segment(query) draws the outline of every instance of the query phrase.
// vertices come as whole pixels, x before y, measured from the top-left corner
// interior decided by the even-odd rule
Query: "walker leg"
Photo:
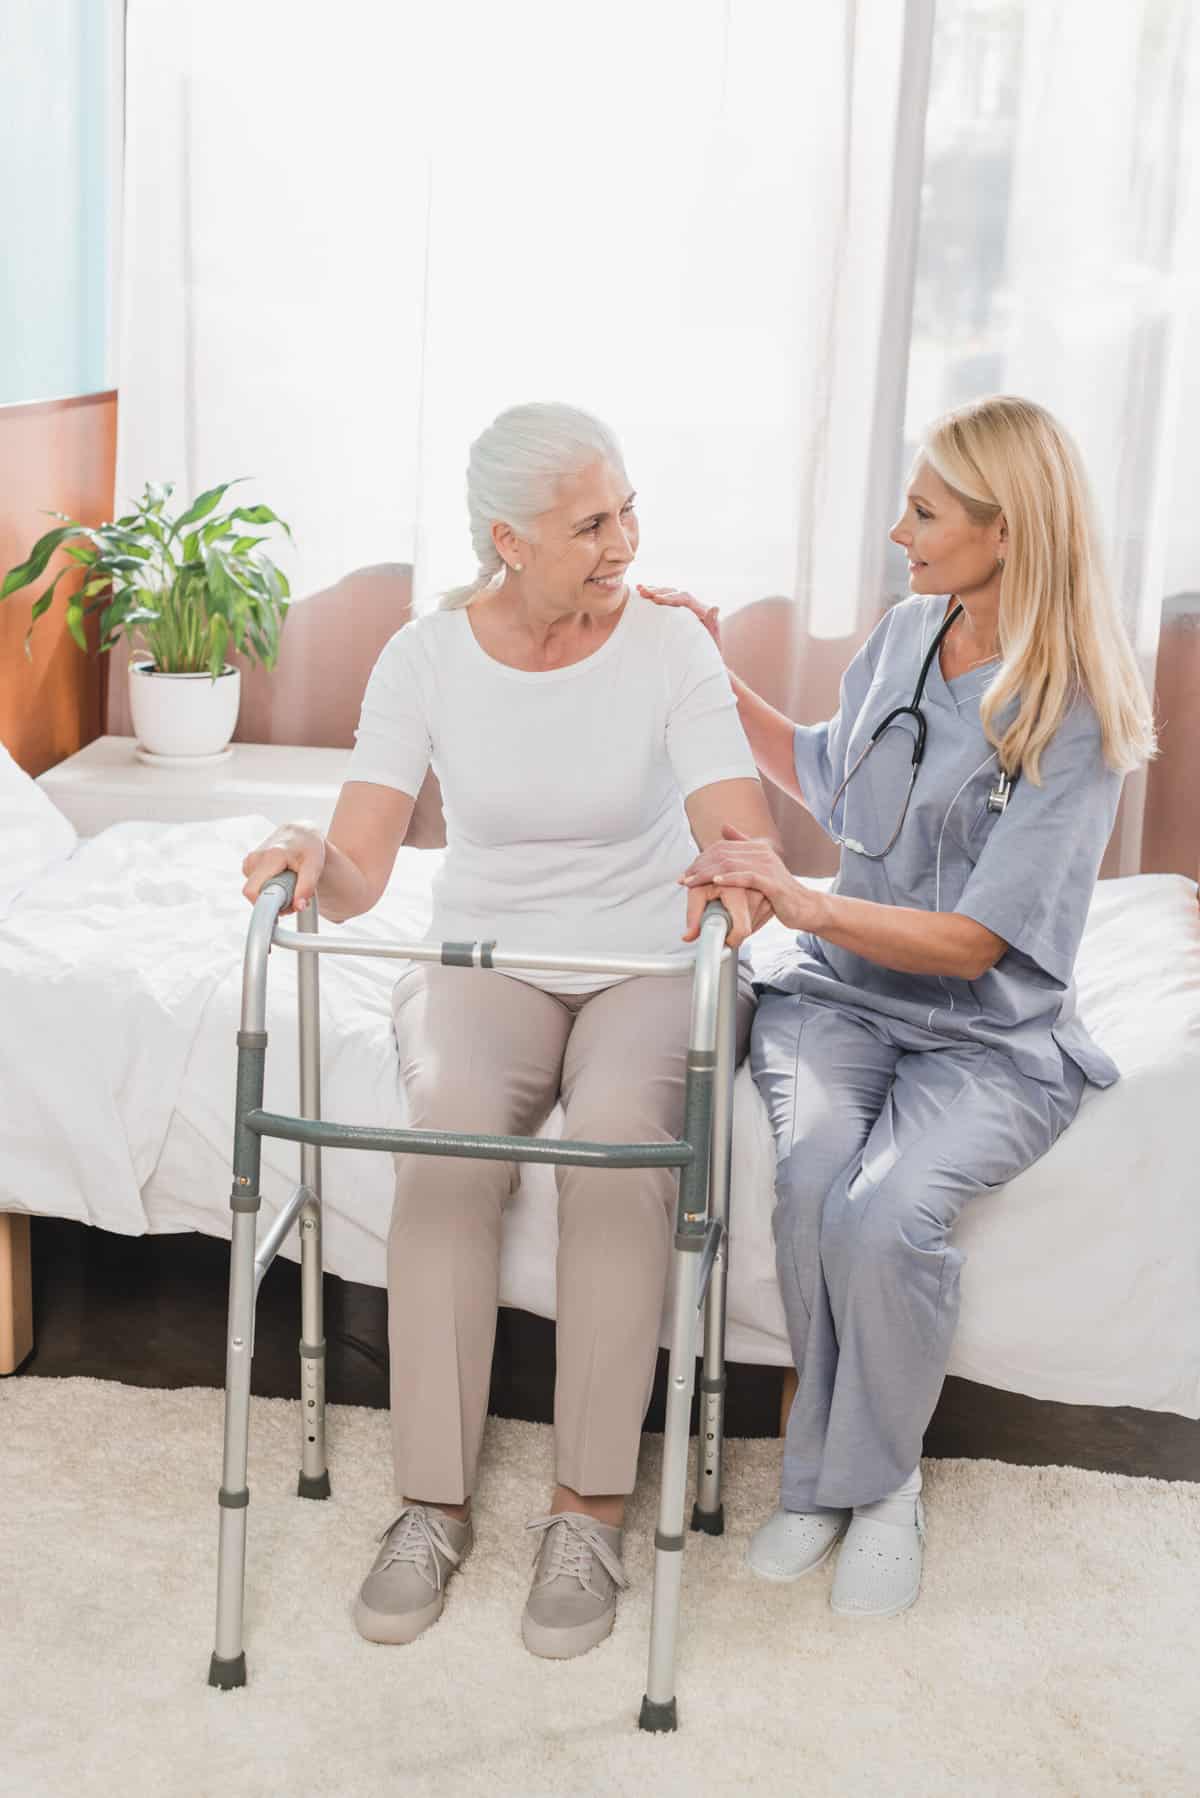
[[[329,1498],[332,1489],[326,1462],[325,1429],[325,1347],[323,1324],[321,1234],[321,1212],[319,1204],[309,1202],[301,1210],[300,1227],[302,1266],[302,1337],[300,1343],[302,1438],[298,1496],[313,1499]]]
[[[734,1065],[736,1045],[737,962],[731,955],[721,966],[713,1102],[712,1145],[710,1172],[709,1215],[723,1225],[704,1309],[704,1343],[697,1459],[697,1492],[691,1520],[691,1529],[712,1535],[723,1535],[722,1462],[726,1378],[725,1361],[726,1302],[729,1244],[729,1215]]]
[[[216,1637],[208,1675],[208,1684],[226,1690],[246,1684],[246,1665],[243,1644],[243,1610],[247,1511],[249,1502],[247,1476],[250,1391],[255,1301],[255,1247],[259,1193],[260,1145],[241,1123],[246,1111],[262,1104],[265,1032],[239,1034],[228,1318],[222,1480],[218,1497],[219,1519]]]
[[[693,1252],[679,1252],[669,1368],[659,1518],[655,1536],[655,1563],[647,1685],[639,1717],[639,1728],[653,1732],[673,1731],[677,1726],[675,1667],[680,1605],[691,1403],[694,1383],[696,1310],[699,1255]]]
[[[248,1495],[247,1475],[251,1358],[254,1303],[253,1264],[256,1218],[254,1213],[237,1213],[233,1220],[227,1350],[224,1448],[219,1507],[218,1589],[215,1649],[210,1662],[208,1684],[227,1690],[246,1684],[246,1664],[243,1646],[243,1600]]]
[[[299,1223],[301,1252],[302,1328],[299,1346],[301,1406],[301,1468],[298,1481],[298,1496],[311,1499],[326,1499],[331,1491],[326,1461],[325,1424],[325,1343],[323,1325],[323,1282],[321,1187],[321,1151],[318,1145],[301,1145],[301,1182],[316,1196],[301,1209]],[[313,1118],[320,1117],[320,1057],[318,955],[301,952],[298,971],[300,1063],[300,1115]],[[316,896],[299,916],[300,931],[316,931],[318,924]]]
[[[675,1671],[682,1579],[691,1405],[695,1374],[695,1344],[701,1263],[709,1218],[709,1190],[721,963],[720,954],[727,918],[713,910],[703,921],[695,966],[684,1105],[684,1140],[693,1146],[693,1158],[680,1173],[675,1244],[676,1282],[673,1303],[662,1477],[657,1529],[647,1682],[639,1717],[639,1728],[658,1733],[677,1728]]]

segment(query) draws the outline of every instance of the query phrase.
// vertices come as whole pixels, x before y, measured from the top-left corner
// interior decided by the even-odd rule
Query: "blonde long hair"
[[[1018,397],[989,396],[946,413],[931,426],[921,452],[977,524],[991,524],[1002,511],[1009,531],[998,618],[1002,666],[980,703],[983,728],[1008,773],[1022,772],[1038,785],[1040,757],[1080,691],[1090,700],[1099,720],[1104,758],[1113,770],[1130,771],[1155,754],[1155,732],[1151,704],[1117,608],[1107,572],[1089,486],[1076,445],[1044,408]],[[1003,732],[996,724],[997,715],[1014,700],[1018,710]]]

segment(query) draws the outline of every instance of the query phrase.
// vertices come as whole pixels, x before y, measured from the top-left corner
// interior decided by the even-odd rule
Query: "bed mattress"
[[[240,859],[269,829],[261,817],[192,825],[121,824],[82,844],[70,862],[30,890],[0,930],[0,996],[7,1027],[0,1119],[0,1208],[76,1218],[122,1233],[194,1231],[228,1237],[234,1054],[247,909],[240,895]],[[959,1221],[956,1240],[965,1252],[961,1316],[949,1371],[992,1386],[1068,1403],[1136,1406],[1200,1417],[1200,1196],[1194,1176],[1200,1093],[1200,932],[1194,884],[1176,875],[1102,881],[1093,903],[1078,965],[1080,1013],[1123,1072],[1115,1088],[1087,1091],[1079,1116],[1047,1156],[1017,1179],[976,1200]],[[727,1353],[733,1361],[785,1365],[790,1359],[772,1258],[773,1148],[764,1106],[744,1066],[736,1077]],[[323,1114],[346,1123],[405,1123],[389,1014],[395,962],[321,958]],[[391,1157],[375,1152],[324,1152],[325,1264],[345,1279],[383,1285],[392,1178]],[[501,1302],[553,1317],[557,1201],[552,1168],[525,1166],[504,1224]],[[437,852],[402,850],[386,895],[371,916],[322,931],[414,940],[425,932]],[[270,964],[266,1107],[297,1110],[296,957],[275,951]],[[263,1142],[263,1229],[299,1179],[296,1145]],[[752,945],[765,956],[783,933],[772,925]],[[561,1132],[557,1111],[543,1133]]]

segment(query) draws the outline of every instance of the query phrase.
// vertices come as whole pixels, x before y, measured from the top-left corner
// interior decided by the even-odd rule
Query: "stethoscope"
[[[833,796],[826,825],[827,832],[836,843],[868,859],[882,860],[888,854],[897,840],[906,818],[913,788],[924,755],[927,727],[921,705],[926,681],[943,640],[965,608],[957,602],[935,635],[922,663],[911,703],[894,708],[873,731],[867,743],[846,774]],[[912,717],[916,727],[909,780],[898,822],[884,849],[870,850],[857,840],[843,835],[836,830],[833,821],[837,808],[852,778],[887,730],[903,717]],[[987,795],[986,810],[992,814],[1004,814],[1016,781],[1000,768],[996,782]]]

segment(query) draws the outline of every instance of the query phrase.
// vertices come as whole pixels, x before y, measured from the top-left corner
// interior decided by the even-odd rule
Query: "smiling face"
[[[908,554],[910,592],[928,595],[953,594],[959,597],[980,591],[998,578],[998,559],[1006,554],[1007,530],[1002,512],[985,524],[972,519],[961,500],[924,458],[919,458],[911,475],[904,512],[889,533],[891,540],[904,548]]]
[[[521,586],[541,604],[563,614],[573,612],[610,613],[618,611],[625,598],[625,574],[636,553],[639,537],[634,496],[623,474],[602,460],[560,479],[554,506],[537,517],[535,538],[523,540],[508,525],[494,525],[493,538],[507,565],[521,564]]]

